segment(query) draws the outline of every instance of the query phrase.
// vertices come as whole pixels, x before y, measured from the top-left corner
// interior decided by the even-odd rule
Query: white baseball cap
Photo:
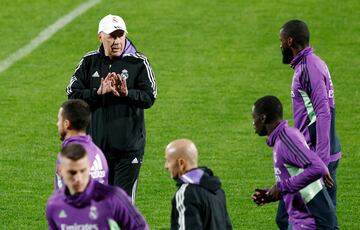
[[[103,32],[107,34],[109,34],[115,31],[116,30],[122,30],[126,33],[128,33],[126,27],[126,25],[124,21],[120,16],[114,15],[109,14],[101,19],[99,23],[98,32],[98,33]]]

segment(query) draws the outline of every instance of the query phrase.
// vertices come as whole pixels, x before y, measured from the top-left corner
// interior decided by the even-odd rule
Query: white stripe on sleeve
[[[182,184],[182,185],[176,193],[176,207],[179,214],[178,222],[179,226],[179,230],[185,230],[185,212],[186,208],[184,204],[185,196],[184,198],[185,191],[187,187],[190,184]]]
[[[153,92],[153,95],[155,99],[157,96],[157,89],[155,76],[154,72],[153,72],[149,62],[148,63],[148,59],[144,56],[137,53],[135,54],[127,54],[123,56],[130,56],[138,58],[142,60],[143,60],[144,65],[145,65],[149,81],[150,81]]]

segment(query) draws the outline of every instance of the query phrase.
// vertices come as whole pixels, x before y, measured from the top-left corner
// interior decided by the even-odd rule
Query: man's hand
[[[118,92],[114,83],[115,81],[116,74],[114,73],[108,73],[108,74],[105,79],[101,78],[101,83],[99,89],[97,90],[97,94],[99,95],[103,95],[111,92],[116,96],[120,96]],[[115,74],[115,78],[114,76]]]
[[[332,188],[334,186],[334,182],[332,178],[328,172],[323,178],[323,180],[327,188]]]
[[[266,189],[255,189],[255,191],[252,195],[252,199],[256,204],[260,206],[270,202],[270,200],[268,194],[267,195],[268,190]]]
[[[118,74],[117,73],[115,77],[116,79],[116,88],[120,96],[125,97],[128,95],[128,91],[126,79],[120,75]]]
[[[128,91],[126,79],[121,76],[122,75],[117,74],[114,72],[110,73],[109,72],[105,79],[103,79],[102,77],[100,86],[97,92],[98,95],[103,95],[111,92],[116,96],[120,97],[125,97],[128,95]]]

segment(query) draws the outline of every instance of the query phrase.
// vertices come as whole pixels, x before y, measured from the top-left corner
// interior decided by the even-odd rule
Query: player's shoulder
[[[93,182],[94,184],[94,193],[99,194],[104,194],[102,195],[107,196],[112,193],[112,187],[111,185],[103,184],[99,182],[94,180]]]
[[[214,199],[214,197],[219,195],[219,190],[215,193],[214,193],[203,187],[199,185],[195,184],[185,183],[186,184],[182,184],[176,192],[173,198],[174,202],[180,202],[181,199],[184,205],[190,204],[199,206],[203,206],[209,204],[210,200]],[[219,196],[217,199],[216,197],[215,199],[219,200]]]
[[[101,195],[105,197],[110,197],[114,196],[117,192],[117,187],[115,186],[110,185],[106,184],[103,184],[97,181],[93,181],[94,185],[95,183],[95,187],[94,191],[97,195]]]
[[[100,53],[99,49],[95,50],[88,51],[88,52],[84,54],[82,58],[85,59],[94,58],[92,57],[97,57]]]
[[[182,196],[187,198],[188,199],[186,200],[191,199],[195,196],[199,195],[200,192],[202,192],[202,187],[196,184],[186,183],[182,183],[184,184],[181,184],[176,192],[175,196]]]
[[[286,126],[285,128],[284,126],[283,132],[287,134],[288,135],[296,135],[300,133],[300,131],[296,128],[290,126]]]
[[[306,58],[305,65],[306,63],[306,69],[313,72],[323,72],[326,68],[327,70],[327,66],[325,62],[325,61],[315,54],[311,54],[313,55],[308,55]],[[323,79],[321,78],[320,78],[321,80]]]
[[[96,155],[99,151],[101,151],[98,147],[92,140],[90,136],[86,135],[87,136],[77,136],[71,137],[67,139],[64,141],[64,145],[75,144],[79,144],[83,146],[86,150],[88,154],[92,155]]]
[[[316,62],[324,62],[317,54],[313,53],[306,56],[306,62],[309,64],[316,64]]]
[[[280,145],[286,146],[288,148],[292,149],[296,146],[303,145],[301,144],[306,143],[305,137],[303,135],[299,130],[293,127],[285,127],[287,128],[283,129],[279,136],[280,136],[280,141],[281,139]]]
[[[95,199],[99,201],[100,200],[107,200],[107,202],[111,202],[114,205],[120,203],[124,203],[124,201],[132,202],[130,198],[124,190],[116,186],[109,185],[98,183],[100,182],[96,182],[96,192]]]
[[[293,127],[287,126],[285,127],[279,132],[280,140],[283,140],[281,141],[297,138],[298,135],[301,134],[299,130]]]
[[[124,53],[123,58],[129,62],[138,63],[148,62],[148,59],[143,53],[137,52],[133,53],[131,53],[125,54]]]
[[[54,192],[49,198],[47,202],[47,207],[57,207],[62,206],[62,205],[64,202],[62,198],[61,190],[57,191],[54,191]]]

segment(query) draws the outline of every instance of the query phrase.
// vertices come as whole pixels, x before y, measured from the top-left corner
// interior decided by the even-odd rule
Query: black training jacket
[[[187,229],[192,230],[229,230],[233,228],[227,211],[225,194],[221,187],[220,179],[212,174],[214,173],[208,168],[197,168],[188,172],[180,177],[177,182],[178,189],[172,201],[171,230],[183,230]]]
[[[88,130],[93,139],[94,143],[100,147],[104,153],[119,154],[123,156],[129,155],[133,152],[144,148],[146,136],[144,120],[144,109],[150,108],[155,102],[157,91],[155,76],[148,60],[145,56],[137,52],[131,42],[127,39],[124,53],[121,57],[111,60],[105,55],[103,45],[97,50],[88,53],[82,58],[75,71],[66,90],[68,98],[84,99],[90,106],[91,110],[91,122]],[[109,72],[114,72],[128,76],[127,81],[128,93],[128,97],[117,97],[110,93],[101,96],[96,94],[100,85],[101,79],[106,77]]]

